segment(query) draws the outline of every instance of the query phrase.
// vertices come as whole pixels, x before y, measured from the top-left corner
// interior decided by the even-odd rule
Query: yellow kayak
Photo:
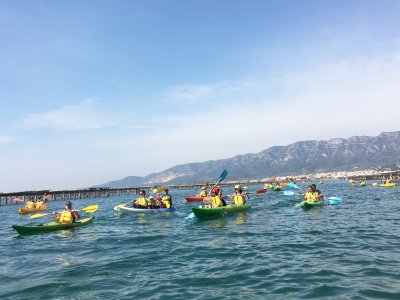
[[[26,214],[31,213],[38,212],[46,210],[46,205],[42,205],[41,207],[37,208],[21,208],[18,210],[19,214]]]
[[[383,183],[379,185],[382,187],[395,187],[396,185],[396,183]]]

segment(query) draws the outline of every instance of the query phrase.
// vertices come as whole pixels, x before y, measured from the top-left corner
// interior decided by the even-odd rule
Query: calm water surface
[[[100,204],[94,224],[72,230],[38,235],[20,236],[12,230],[11,225],[31,222],[28,217],[17,215],[18,206],[0,207],[3,225],[0,234],[0,299],[240,299],[400,299],[400,245],[399,188],[363,187],[353,187],[342,181],[332,181],[317,186],[327,196],[338,196],[343,198],[343,204],[336,206],[325,206],[304,211],[294,205],[299,197],[284,196],[282,192],[269,191],[264,195],[252,196],[251,202],[253,209],[247,212],[224,217],[216,220],[200,221],[196,219],[186,219],[195,203],[186,203],[184,196],[194,195],[196,191],[171,191],[177,211],[158,215],[131,215],[117,216],[113,209],[115,205],[128,202],[128,196],[95,199],[73,200],[74,208],[78,209],[93,204]],[[48,203],[49,211],[56,211],[63,208],[63,201]],[[34,221],[50,221],[50,217],[43,217]],[[250,192],[262,186],[249,187]]]

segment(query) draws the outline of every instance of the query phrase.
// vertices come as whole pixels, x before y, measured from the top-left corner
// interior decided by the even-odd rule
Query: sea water
[[[20,236],[10,228],[12,224],[24,224],[51,221],[51,216],[30,220],[28,215],[18,215],[16,205],[0,207],[2,226],[0,233],[0,299],[322,299],[400,299],[400,188],[372,187],[370,181],[367,187],[350,186],[346,181],[328,181],[317,186],[327,197],[341,197],[344,201],[339,205],[327,205],[304,210],[294,205],[301,200],[300,190],[294,190],[296,195],[286,196],[281,192],[270,191],[260,195],[251,195],[252,210],[205,221],[187,217],[198,203],[187,203],[183,197],[196,195],[196,190],[170,190],[177,210],[173,213],[117,215],[112,207],[133,200],[128,196],[72,200],[75,210],[95,203],[100,206],[93,224],[71,230],[35,235]],[[50,211],[62,210],[64,202],[47,202]],[[249,186],[249,191],[253,192],[263,186]],[[224,195],[234,191],[230,188],[224,188]],[[298,185],[305,190],[306,185]]]

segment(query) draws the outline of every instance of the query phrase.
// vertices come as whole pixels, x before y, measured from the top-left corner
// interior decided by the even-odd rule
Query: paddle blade
[[[224,170],[219,177],[218,182],[220,182],[224,180],[227,176],[228,175],[228,171],[226,170]]]
[[[42,217],[48,215],[48,213],[36,213],[38,214],[34,214],[30,216],[30,220],[31,219]]]
[[[284,191],[283,195],[284,194],[286,196],[291,196],[296,194],[292,191]]]
[[[97,205],[93,205],[86,207],[81,210],[89,213],[95,212],[97,211],[99,206]]]
[[[290,181],[287,185],[290,187],[294,188],[295,189],[299,189],[299,188],[295,183],[291,182]]]
[[[118,211],[118,208],[123,207],[124,207],[128,204],[120,204],[116,206],[113,208],[115,211]]]
[[[258,194],[262,194],[267,192],[267,189],[261,189],[259,190],[258,190],[254,193]]]
[[[153,193],[156,194],[160,193],[165,191],[166,187],[160,187],[157,189],[153,189]]]
[[[209,185],[209,181],[207,180],[206,182],[205,180],[204,187],[208,187]]]

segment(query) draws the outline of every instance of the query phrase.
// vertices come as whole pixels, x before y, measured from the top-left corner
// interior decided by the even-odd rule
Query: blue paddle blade
[[[219,177],[218,181],[220,182],[224,180],[227,176],[228,175],[228,171],[226,170],[224,170]]]
[[[287,186],[294,188],[295,189],[299,189],[299,188],[295,183],[291,182],[287,184],[289,185]]]
[[[184,218],[187,219],[193,219],[195,216],[193,212],[186,217]]]
[[[330,204],[333,205],[340,205],[342,203],[342,199],[338,197],[329,197],[328,199]]]
[[[287,191],[285,190],[283,194],[287,196],[291,196],[296,194],[292,191]]]

